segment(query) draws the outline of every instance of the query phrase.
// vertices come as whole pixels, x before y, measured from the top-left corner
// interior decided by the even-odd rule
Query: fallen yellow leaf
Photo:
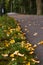
[[[14,54],[11,54],[10,57],[14,57]]]
[[[40,41],[38,44],[38,45],[43,44],[43,41]]]
[[[28,54],[33,54],[35,52],[32,51]]]
[[[25,65],[30,65],[30,62],[29,62]]]
[[[12,44],[15,43],[15,40],[10,40],[11,45]]]

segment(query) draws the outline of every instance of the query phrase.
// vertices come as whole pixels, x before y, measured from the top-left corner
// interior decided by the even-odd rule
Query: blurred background
[[[9,12],[9,13],[12,12],[23,14],[30,14],[28,15],[32,14],[37,15],[35,14],[39,15],[43,15],[43,0],[0,0],[0,15],[2,15]]]

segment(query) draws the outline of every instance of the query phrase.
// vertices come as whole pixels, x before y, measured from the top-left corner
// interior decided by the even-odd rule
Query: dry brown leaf
[[[27,28],[25,28],[25,31],[27,31]]]
[[[38,44],[38,45],[43,44],[43,41],[40,41]]]
[[[37,36],[38,34],[36,31],[33,35],[33,36]]]

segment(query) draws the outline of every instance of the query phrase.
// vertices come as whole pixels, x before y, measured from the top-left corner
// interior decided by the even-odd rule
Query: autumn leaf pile
[[[21,27],[19,25],[13,18],[7,16],[4,16],[0,17],[0,65],[38,65],[36,64],[40,62],[39,61],[35,60],[34,55],[34,51],[36,46],[32,46],[32,44],[28,43],[26,40],[25,33],[24,33],[21,31]]]

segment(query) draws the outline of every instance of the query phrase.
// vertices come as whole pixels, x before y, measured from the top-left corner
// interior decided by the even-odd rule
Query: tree
[[[7,12],[17,12],[17,13],[24,13],[24,14],[36,14],[37,13],[37,15],[40,15],[42,13],[42,3],[41,2],[42,0],[0,0],[0,7],[1,7],[1,3],[3,1],[4,4],[3,4],[4,5],[5,11],[7,13]],[[1,8],[0,9],[1,9]]]
[[[42,11],[41,8],[41,0],[36,0],[37,11],[37,15],[40,15]]]

